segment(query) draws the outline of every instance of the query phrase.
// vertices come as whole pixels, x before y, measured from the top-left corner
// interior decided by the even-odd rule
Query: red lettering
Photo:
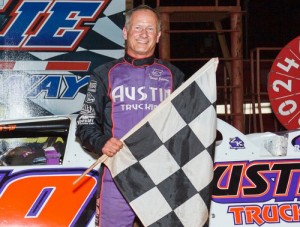
[[[16,129],[16,125],[3,125],[5,126],[0,126],[0,132],[5,131],[12,131]]]
[[[246,223],[249,224],[253,224],[254,222],[259,225],[262,225],[264,222],[260,216],[261,212],[261,208],[258,206],[249,206],[245,207],[245,215]]]
[[[266,223],[272,224],[273,223],[280,223],[282,219],[286,223],[292,222],[294,223],[300,221],[300,209],[299,204],[284,204],[279,206],[276,204],[272,205],[264,205],[261,207],[257,205],[243,206],[233,206],[228,208],[228,213],[232,213],[233,215],[235,225],[252,224],[256,224],[260,226]]]
[[[243,224],[242,219],[242,212],[244,212],[244,207],[229,207],[228,212],[233,213],[234,221],[234,222],[236,225],[240,225]]]
[[[278,207],[273,205],[266,205],[264,206],[263,207],[262,212],[262,216],[265,222],[274,223],[275,223],[279,222],[279,218]]]
[[[299,221],[299,217],[300,213],[299,205],[297,204],[293,204],[292,206],[293,220],[295,221]]]
[[[96,179],[90,176],[86,176],[76,188],[73,184],[74,180],[78,178],[78,174],[70,175],[56,174],[58,175],[45,175],[23,176],[9,182],[3,189],[0,196],[0,205],[1,209],[0,216],[0,224],[20,226],[69,226],[76,217],[82,210],[92,195],[97,184]]]

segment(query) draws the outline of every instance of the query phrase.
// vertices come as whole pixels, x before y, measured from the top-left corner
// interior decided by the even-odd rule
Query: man
[[[123,143],[119,140],[184,81],[184,76],[182,72],[171,64],[155,58],[154,55],[155,47],[159,40],[161,33],[161,21],[158,13],[148,6],[142,5],[129,11],[126,15],[125,27],[123,29],[123,36],[126,42],[126,52],[124,57],[105,64],[96,68],[91,76],[85,101],[77,120],[77,129],[76,134],[85,148],[100,155],[105,154],[110,157],[114,156],[122,147]],[[101,167],[99,185],[99,197],[97,200],[97,225],[103,227],[133,226],[135,215],[115,185],[108,169],[102,165]]]

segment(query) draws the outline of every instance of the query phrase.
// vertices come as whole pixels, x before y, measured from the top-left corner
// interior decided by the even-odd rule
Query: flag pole
[[[104,162],[108,157],[108,156],[104,154],[99,158],[97,159],[99,160],[97,160],[83,173],[73,182],[73,186],[74,185],[77,183],[86,175],[96,166],[99,164]]]

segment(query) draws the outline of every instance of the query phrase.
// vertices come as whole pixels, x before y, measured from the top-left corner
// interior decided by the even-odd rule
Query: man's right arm
[[[106,143],[112,136],[110,130],[105,131],[104,127],[105,121],[105,113],[104,115],[105,108],[108,102],[109,97],[107,97],[107,89],[104,83],[95,75],[91,75],[89,83],[85,100],[82,108],[77,118],[77,122],[76,135],[80,142],[83,147],[89,151],[97,154],[102,156],[102,149]]]

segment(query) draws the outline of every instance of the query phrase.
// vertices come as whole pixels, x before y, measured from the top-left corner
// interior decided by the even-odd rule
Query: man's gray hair
[[[130,10],[126,12],[125,17],[125,26],[128,31],[131,19],[132,14],[137,11],[142,10],[147,10],[151,11],[156,15],[158,23],[157,25],[158,31],[161,31],[161,18],[159,12],[147,5],[139,5],[139,6]]]

